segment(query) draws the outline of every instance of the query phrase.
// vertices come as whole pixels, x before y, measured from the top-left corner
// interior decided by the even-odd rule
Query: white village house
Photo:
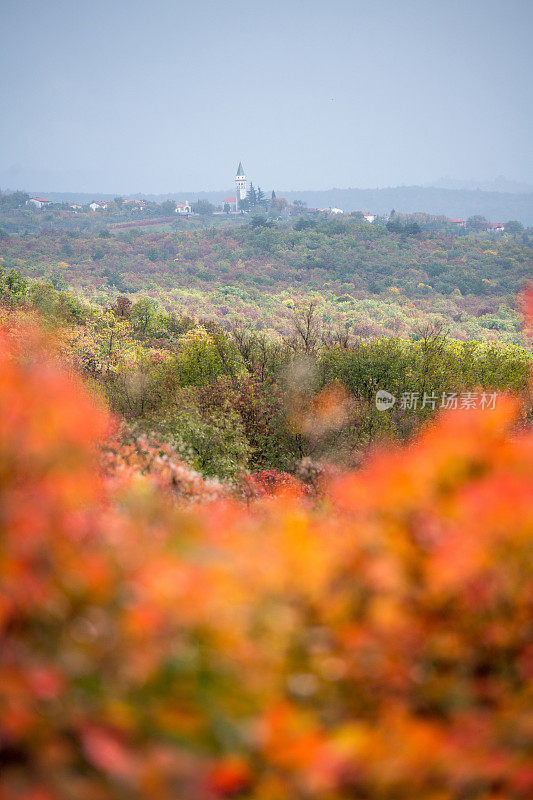
[[[175,213],[183,215],[188,215],[192,213],[192,207],[188,200],[184,202],[176,202]]]
[[[108,206],[108,203],[104,201],[100,202],[101,201],[94,201],[88,206],[90,207],[92,211],[106,210]]]
[[[317,208],[316,210],[323,213],[336,215],[345,213],[342,209],[335,207],[330,207],[326,208]]]
[[[26,205],[31,205],[35,207],[40,209],[49,205],[53,203],[51,200],[39,197],[31,197],[26,201]]]

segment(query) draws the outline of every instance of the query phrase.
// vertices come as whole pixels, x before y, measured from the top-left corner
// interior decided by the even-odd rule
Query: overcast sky
[[[489,179],[501,174],[515,180],[533,182],[531,150],[533,1],[529,0],[319,0],[69,0],[0,0],[0,187],[56,191],[165,192],[229,189],[241,158],[249,177],[267,189],[300,189],[340,187],[370,187],[427,183],[440,177]]]

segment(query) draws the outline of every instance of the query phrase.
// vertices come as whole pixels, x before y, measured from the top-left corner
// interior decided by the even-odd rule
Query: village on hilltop
[[[282,218],[290,216],[290,206],[285,198],[278,198],[274,190],[268,198],[258,185],[257,189],[251,181],[249,184],[241,161],[239,163],[234,180],[235,184],[235,194],[224,198],[220,206],[213,207],[212,213],[216,215],[244,215],[253,212],[274,212],[273,215]],[[126,208],[131,211],[144,211],[149,204],[147,200],[132,198],[127,199],[119,198],[113,200],[94,200],[86,206],[78,203],[67,203],[67,207],[73,214],[88,209],[94,212],[104,212],[108,210],[112,203],[118,203],[122,208]],[[180,201],[169,200],[164,202],[172,205],[172,212],[185,218],[200,213],[196,208],[201,202],[193,203],[188,200]],[[294,206],[298,211],[317,212],[332,216],[343,214],[343,210],[337,207],[319,208],[309,208],[304,204],[297,201]],[[56,204],[51,200],[43,197],[33,196],[26,201],[26,205],[39,209],[45,208]],[[369,212],[362,212],[365,219],[369,222],[373,222],[377,215]]]
[[[340,216],[345,213],[343,209],[333,206],[325,208],[310,208],[303,201],[295,200],[291,204],[284,198],[278,198],[274,190],[268,198],[261,188],[248,181],[242,162],[240,161],[234,178],[235,193],[224,198],[219,205],[214,205],[205,199],[192,202],[187,199],[180,201],[168,199],[158,204],[145,199],[117,197],[113,200],[95,200],[85,205],[78,203],[58,203],[43,197],[33,196],[26,199],[26,205],[39,210],[59,206],[72,214],[89,211],[95,213],[124,211],[132,213],[139,212],[148,212],[156,207],[169,215],[164,218],[166,222],[172,221],[174,215],[183,219],[187,219],[204,215],[231,217],[251,214],[260,215],[268,214],[270,219],[285,220],[292,216],[313,215],[325,218]],[[357,211],[349,213],[371,224],[378,219],[387,222],[387,226],[392,230],[396,224],[394,211],[385,216],[367,211]],[[477,228],[492,233],[505,233],[505,223],[489,222],[480,217],[483,222]],[[469,226],[467,220],[458,218],[445,218],[447,227],[451,230],[466,230]],[[113,227],[134,226],[134,222],[115,223]]]

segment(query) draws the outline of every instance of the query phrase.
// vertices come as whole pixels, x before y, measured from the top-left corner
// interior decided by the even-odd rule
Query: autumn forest
[[[8,800],[213,800],[233,797],[254,800],[525,800],[533,793],[531,691],[533,674],[531,354],[526,288],[531,271],[531,232],[452,231],[429,214],[368,223],[355,213],[338,220],[295,209],[284,221],[262,213],[228,221],[209,217],[126,228],[68,220],[65,214],[6,210],[0,240],[0,794]]]

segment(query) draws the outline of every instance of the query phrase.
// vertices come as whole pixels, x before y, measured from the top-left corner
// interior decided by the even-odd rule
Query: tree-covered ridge
[[[30,277],[49,280],[57,287],[71,286],[86,297],[104,305],[118,292],[139,296],[142,291],[170,309],[224,322],[240,316],[259,328],[287,333],[294,305],[314,296],[320,298],[325,323],[335,322],[363,336],[409,335],[414,325],[426,317],[446,319],[454,335],[463,338],[500,338],[516,342],[521,341],[513,297],[531,273],[531,249],[521,241],[528,236],[504,237],[393,233],[383,226],[343,220],[315,222],[303,218],[293,226],[280,226],[262,221],[229,229],[151,233],[125,232],[110,235],[104,230],[99,235],[65,234],[47,230],[38,235],[7,236],[0,242],[0,252],[4,268],[14,267]]]
[[[306,286],[323,288],[322,278],[352,282],[354,290],[376,293],[395,285],[409,296],[425,293],[418,289],[431,289],[449,295],[455,290],[476,295],[492,295],[518,291],[532,266],[530,249],[508,238],[500,239],[443,236],[438,234],[408,236],[391,233],[384,227],[337,221],[301,226],[303,227],[243,226],[229,230],[206,230],[194,232],[102,235],[86,237],[47,231],[38,236],[5,237],[1,245],[2,255],[25,261],[42,260],[43,264],[55,263],[66,276],[99,285],[103,270],[112,268],[125,273],[135,286],[139,278],[158,275],[163,279],[194,284],[198,279],[224,283],[228,281],[257,282],[261,285],[288,284],[305,280]]]

